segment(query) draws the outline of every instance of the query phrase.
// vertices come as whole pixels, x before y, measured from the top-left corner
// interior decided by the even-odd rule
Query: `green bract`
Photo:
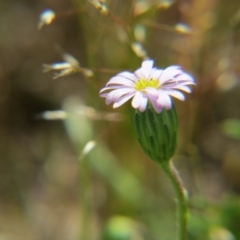
[[[144,112],[140,112],[140,111],[133,108],[132,111],[132,122],[135,134],[141,146],[146,154],[153,160],[159,163],[162,163],[170,160],[176,148],[177,136],[177,126],[178,128],[176,111],[173,105],[170,110],[163,109],[161,113],[157,113],[149,103],[147,107]]]

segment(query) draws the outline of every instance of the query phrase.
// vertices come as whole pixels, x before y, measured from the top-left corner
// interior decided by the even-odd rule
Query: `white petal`
[[[163,107],[163,105],[162,107],[159,103],[158,105],[157,98],[150,95],[149,96],[148,95],[149,99],[151,102],[155,111],[158,113],[160,113],[162,111]]]
[[[147,106],[148,98],[145,96],[144,95],[141,99],[141,102],[139,107],[138,108],[140,112],[146,111],[145,110]]]
[[[163,72],[160,77],[160,80],[162,85],[166,82],[173,79],[176,75],[180,74],[183,72],[179,69],[181,68],[177,66],[173,66],[166,68]]]
[[[118,99],[119,100],[115,102],[113,106],[113,108],[116,108],[120,106],[126,102],[131,98],[133,97],[135,93],[130,93],[126,95],[125,95]]]
[[[184,94],[178,91],[172,90],[168,90],[170,91],[165,91],[167,94],[180,100],[183,101],[185,100],[185,98]]]
[[[105,98],[109,93],[107,92],[105,93],[101,93],[100,96],[101,97]]]
[[[145,88],[144,92],[145,90],[145,92],[148,96],[151,95],[153,97],[158,98],[159,94],[159,90],[156,89],[151,87],[146,87],[148,88]]]
[[[181,90],[185,92],[190,93],[191,91],[190,87],[184,85],[187,85],[185,84],[181,84],[174,83],[170,84],[167,84],[161,87],[162,90],[168,91],[175,90],[173,89]]]
[[[118,101],[118,100],[120,97],[130,93],[134,93],[136,91],[132,89],[119,89],[114,92],[116,93],[114,93],[112,98],[114,102]]]
[[[154,62],[153,60],[146,60],[142,62],[142,69],[147,70],[145,71],[150,71],[152,69]]]
[[[135,76],[139,79],[147,79],[147,78],[149,74],[149,73],[144,70],[144,69],[141,68],[139,69],[134,72]]]
[[[126,78],[118,76],[111,78],[106,85],[107,86],[114,84],[117,84],[125,86],[132,86],[134,85],[134,81],[132,80],[130,80]]]
[[[113,93],[111,92],[109,93],[105,96],[105,102],[108,106],[112,101],[113,103],[112,95],[113,97]]]
[[[142,62],[142,67],[138,69],[134,72],[135,76],[139,79],[139,78],[148,79],[152,74],[153,68],[152,68],[154,61],[152,60],[146,60]]]
[[[177,81],[188,81],[194,83],[194,80],[192,76],[188,74],[184,73],[180,75],[175,78]]]
[[[161,91],[159,97],[157,101],[157,103],[166,109],[170,109],[172,106],[172,104],[171,99],[167,93],[164,92],[166,91]]]
[[[117,86],[106,87],[102,89],[101,89],[99,93],[100,93],[100,95],[104,94],[105,91],[114,90],[121,89],[125,88],[123,89],[134,89],[131,87],[126,87],[115,85]]]
[[[157,102],[152,102],[154,110],[158,113],[162,113],[161,112],[163,108],[163,106],[156,103]]]
[[[132,107],[136,109],[137,108],[139,107],[141,103],[141,99],[143,98],[143,94],[140,92],[136,92],[135,96],[133,98],[132,103]]]
[[[149,77],[155,79],[159,79],[161,75],[163,72],[163,70],[157,69],[153,69],[152,72],[151,76]]]
[[[136,81],[137,80],[136,76],[132,73],[125,71],[126,72],[122,72],[117,75],[117,76],[125,78],[131,80]]]
[[[110,92],[109,93],[106,97],[106,104],[111,104],[109,103],[114,102],[118,101],[118,99],[127,94],[132,92],[134,90],[130,89],[125,89],[119,88],[121,89],[114,90]]]
[[[191,89],[187,86],[177,86],[173,89],[183,90],[182,91],[189,93],[191,93]]]

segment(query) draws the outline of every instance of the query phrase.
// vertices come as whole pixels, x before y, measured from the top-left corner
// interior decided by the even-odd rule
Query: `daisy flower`
[[[184,94],[181,91],[189,93],[192,92],[188,85],[194,85],[194,79],[188,74],[182,71],[181,67],[177,66],[171,66],[165,69],[159,69],[153,67],[154,60],[144,60],[140,68],[133,73],[129,72],[122,72],[111,78],[106,85],[100,92],[101,97],[105,98],[106,104],[114,103],[112,108],[117,108],[132,98],[132,107],[139,110],[141,112],[145,111],[148,101],[150,101],[155,111],[159,113],[164,109],[170,109],[172,105],[171,97],[174,97],[180,100],[185,100]]]

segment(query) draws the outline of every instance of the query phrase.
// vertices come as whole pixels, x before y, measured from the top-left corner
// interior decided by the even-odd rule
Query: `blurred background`
[[[99,98],[99,91],[113,75],[121,71],[133,71],[140,67],[142,60],[147,57],[154,59],[156,67],[163,68],[177,63],[196,78],[197,84],[185,102],[175,102],[179,119],[178,148],[174,157],[174,161],[189,192],[189,240],[240,240],[240,79],[240,0],[172,0],[108,0],[104,1],[70,0],[0,0],[0,197],[0,240],[7,240],[138,240],[174,240],[176,233],[174,192],[161,170],[143,152],[133,134],[130,118],[130,102],[117,110],[105,105],[104,99]],[[43,73],[43,63],[46,70],[54,70]]]

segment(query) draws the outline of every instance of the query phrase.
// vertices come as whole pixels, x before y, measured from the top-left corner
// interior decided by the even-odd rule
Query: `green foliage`
[[[222,126],[221,124],[223,132],[230,137],[236,138],[236,139],[240,140],[240,120],[236,119],[228,119],[224,121],[223,120]]]
[[[131,219],[126,217],[118,216],[114,216],[108,221],[103,232],[102,240],[132,240],[137,239],[140,237],[137,228],[137,223],[133,222],[135,221]]]

